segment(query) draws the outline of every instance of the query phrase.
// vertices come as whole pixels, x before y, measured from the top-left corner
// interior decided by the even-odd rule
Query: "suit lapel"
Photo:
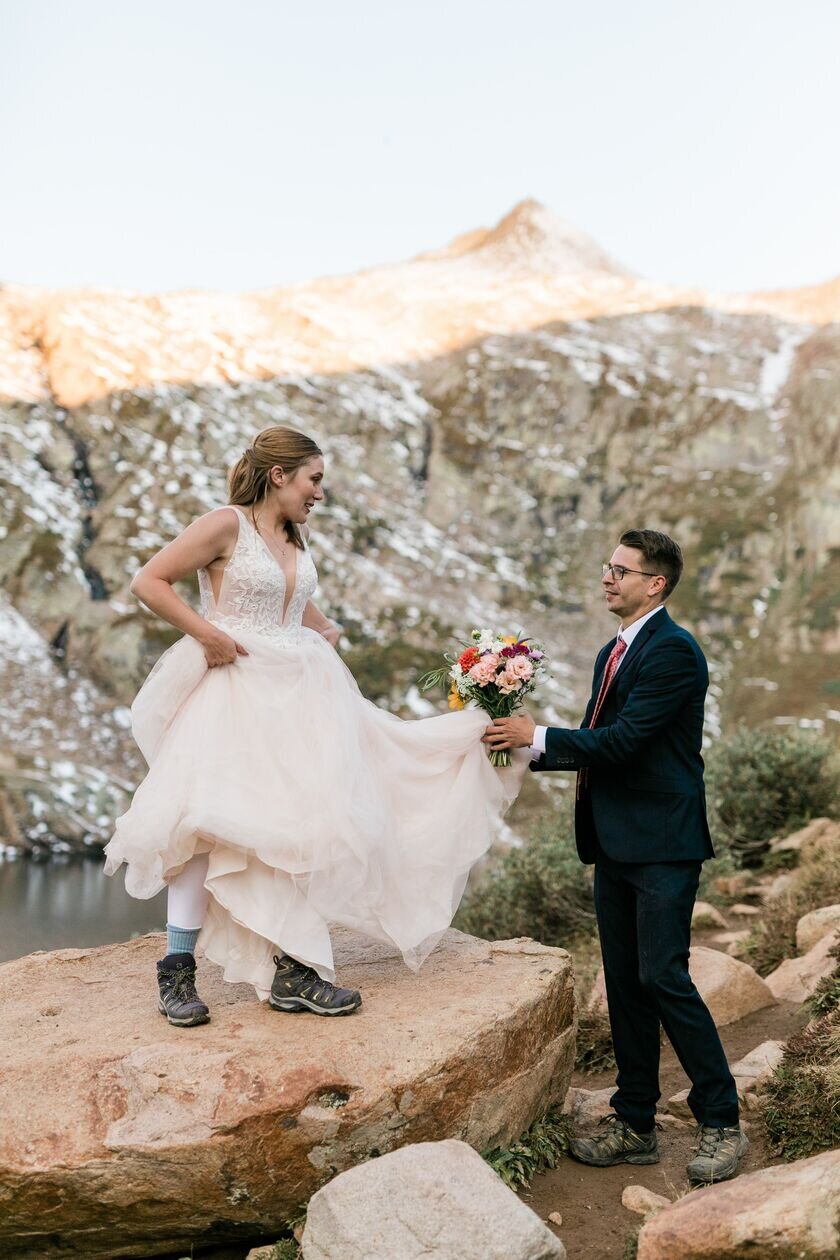
[[[664,607],[643,626],[623,655],[619,674],[627,669],[630,664],[642,651],[656,633],[674,624],[667,611]],[[602,648],[598,660],[599,667],[596,675],[594,688],[586,709],[583,725],[588,726],[602,683],[607,661],[617,641],[617,635]],[[612,680],[608,694],[612,693],[617,675]]]
[[[666,628],[674,625],[666,609],[662,607],[642,628],[624,654],[621,664],[621,671],[626,670],[630,663],[639,655],[649,642],[652,637]]]

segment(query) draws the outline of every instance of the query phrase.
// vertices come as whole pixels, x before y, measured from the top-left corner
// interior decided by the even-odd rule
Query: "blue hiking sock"
[[[167,923],[167,955],[186,953],[194,955],[195,946],[200,932],[200,928],[192,929],[185,929]]]

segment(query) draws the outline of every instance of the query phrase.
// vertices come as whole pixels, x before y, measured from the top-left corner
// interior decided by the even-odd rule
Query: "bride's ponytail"
[[[260,432],[233,466],[228,475],[229,503],[236,506],[249,507],[259,503],[267,496],[270,486],[269,475],[272,467],[280,466],[288,476],[292,476],[301,465],[323,453],[311,438],[287,426],[273,426]],[[286,522],[287,537],[299,548],[303,545],[299,530],[293,522]]]

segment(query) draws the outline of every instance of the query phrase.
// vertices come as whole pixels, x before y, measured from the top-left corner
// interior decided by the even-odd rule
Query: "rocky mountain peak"
[[[630,273],[606,254],[593,238],[566,221],[536,199],[528,198],[521,201],[492,228],[480,228],[460,235],[445,248],[421,255],[427,260],[470,256],[476,260],[493,266],[534,272],[544,275],[558,275],[579,276],[604,273],[617,276],[626,276]]]

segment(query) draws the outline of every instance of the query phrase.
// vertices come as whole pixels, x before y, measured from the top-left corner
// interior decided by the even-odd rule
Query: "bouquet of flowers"
[[[492,717],[507,717],[522,705],[525,697],[546,674],[546,655],[541,645],[519,636],[504,636],[489,629],[473,629],[469,643],[459,655],[444,654],[446,665],[425,675],[417,682],[423,692],[449,682],[449,708],[462,709],[471,700]],[[511,752],[507,750],[487,750],[494,766],[510,766]]]

